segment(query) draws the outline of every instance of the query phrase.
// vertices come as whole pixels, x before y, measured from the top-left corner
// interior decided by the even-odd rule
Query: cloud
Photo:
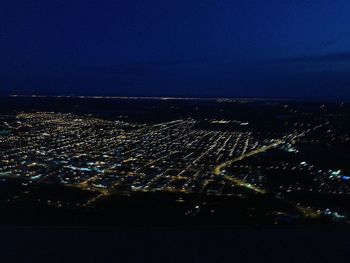
[[[87,70],[87,71],[96,73],[101,74],[108,74],[128,76],[132,75],[136,75],[140,76],[155,70],[167,67],[176,66],[197,65],[204,64],[206,61],[203,59],[193,59],[189,60],[158,60],[142,62],[122,63],[120,64],[97,66],[82,69],[83,71]]]
[[[350,62],[350,52],[341,52],[337,53],[327,54],[314,55],[306,56],[290,57],[274,60],[274,62],[281,63],[319,63],[340,62]]]
[[[95,67],[91,68],[87,71],[92,72],[99,74],[106,74],[111,75],[109,74],[118,75],[142,75],[146,73],[149,69],[150,68],[146,65],[138,64],[120,64],[116,65],[108,65]]]
[[[324,47],[330,47],[336,44],[337,42],[337,40],[327,40],[325,41],[324,41],[320,44]]]

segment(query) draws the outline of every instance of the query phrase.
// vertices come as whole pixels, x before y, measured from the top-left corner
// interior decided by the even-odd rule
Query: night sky
[[[49,94],[160,96],[231,97],[273,97],[313,99],[350,100],[350,0],[255,0],[196,0],[169,1],[165,0],[113,0],[0,0],[0,94]]]

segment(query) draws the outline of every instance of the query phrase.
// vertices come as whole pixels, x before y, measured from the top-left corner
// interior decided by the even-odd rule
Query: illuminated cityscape
[[[0,263],[13,262],[123,262],[210,263],[243,262],[348,262],[350,255],[350,191],[350,0],[264,0],[177,0],[173,1],[59,0],[1,0],[0,16]]]
[[[346,197],[350,192],[349,167],[329,169],[303,157],[304,145],[310,145],[316,148],[320,140],[327,140],[329,144],[349,144],[349,133],[340,133],[334,122],[349,115],[338,113],[347,109],[344,105],[310,105],[301,111],[298,103],[272,101],[219,99],[215,100],[181,99],[147,98],[154,120],[147,122],[129,118],[127,111],[111,119],[105,113],[87,112],[78,110],[50,111],[41,104],[48,99],[60,104],[64,101],[75,108],[83,104],[95,103],[97,98],[48,98],[20,98],[34,104],[29,107],[43,108],[20,111],[14,114],[10,106],[1,116],[0,149],[1,153],[0,168],[1,184],[15,183],[20,184],[14,192],[4,196],[1,202],[11,206],[22,200],[27,200],[56,209],[76,209],[80,211],[92,211],[102,209],[107,201],[119,196],[139,199],[156,194],[174,195],[173,203],[184,206],[179,215],[186,217],[214,217],[224,208],[216,208],[215,203],[222,200],[268,199],[268,206],[258,213],[259,205],[246,207],[245,217],[252,217],[258,224],[266,216],[271,223],[322,221],[348,222],[348,210],[326,204],[317,199],[325,196]],[[259,120],[249,114],[251,106],[264,114],[274,108],[272,127],[260,127]],[[58,190],[56,195],[37,193],[37,187],[44,188],[54,186],[73,191],[74,198],[67,197]],[[136,103],[136,108],[145,104],[144,99],[132,98],[109,98],[98,98],[110,103]],[[174,112],[173,116],[163,120],[165,112],[157,112],[157,106]],[[206,117],[204,107],[215,112]],[[141,119],[148,110],[136,113]],[[245,112],[237,113],[241,108],[246,108]],[[196,196],[196,202],[190,201],[192,196]],[[19,97],[15,96],[11,100],[16,101]]]

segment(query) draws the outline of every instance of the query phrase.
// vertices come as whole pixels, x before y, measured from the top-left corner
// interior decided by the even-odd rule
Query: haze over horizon
[[[310,1],[297,0],[291,1],[242,1],[213,0],[199,1],[194,0],[164,1],[108,1],[78,0],[73,2],[68,0],[44,1],[4,0],[0,12],[0,55],[2,59],[0,66],[0,95],[15,94],[34,94],[57,95],[65,94],[127,96],[178,96],[201,97],[258,97],[350,101],[350,21],[348,17],[350,10],[350,2],[345,0],[335,1],[330,0]]]

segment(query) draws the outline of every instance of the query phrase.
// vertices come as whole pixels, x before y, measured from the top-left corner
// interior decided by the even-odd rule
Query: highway
[[[273,144],[263,146],[253,151],[240,155],[240,156],[233,159],[227,161],[216,166],[214,170],[214,174],[216,175],[220,175],[222,171],[225,167],[229,166],[236,162],[240,161],[248,157],[264,152],[271,148],[275,147],[285,142],[282,140],[278,140],[272,143]]]
[[[215,167],[214,172],[215,175],[221,175],[224,168],[231,165],[236,162],[240,161],[246,158],[266,151],[271,148],[275,147],[285,142],[281,140],[277,140],[271,144],[263,146],[253,151],[240,155],[240,156],[222,163]],[[251,184],[247,183],[244,181],[232,176],[224,175],[223,175],[225,179],[226,179],[230,181],[239,186],[245,187],[250,189],[258,193],[266,193],[266,191],[259,188]]]
[[[215,167],[214,172],[215,175],[222,175],[222,170],[226,167],[231,165],[236,162],[240,161],[248,157],[264,152],[281,144],[285,142],[282,140],[278,140],[273,143],[269,145],[264,146],[248,153],[242,155],[231,160],[225,162]],[[245,181],[232,176],[226,175],[224,173],[223,177],[228,180],[239,186],[245,187],[258,193],[262,194],[266,193],[266,191],[257,187],[252,184],[245,182]],[[302,205],[296,205],[291,202],[288,202],[292,205],[300,212],[305,216],[311,218],[316,218],[320,216],[320,213],[311,208],[300,206]],[[277,195],[276,195],[277,198],[283,198]]]

